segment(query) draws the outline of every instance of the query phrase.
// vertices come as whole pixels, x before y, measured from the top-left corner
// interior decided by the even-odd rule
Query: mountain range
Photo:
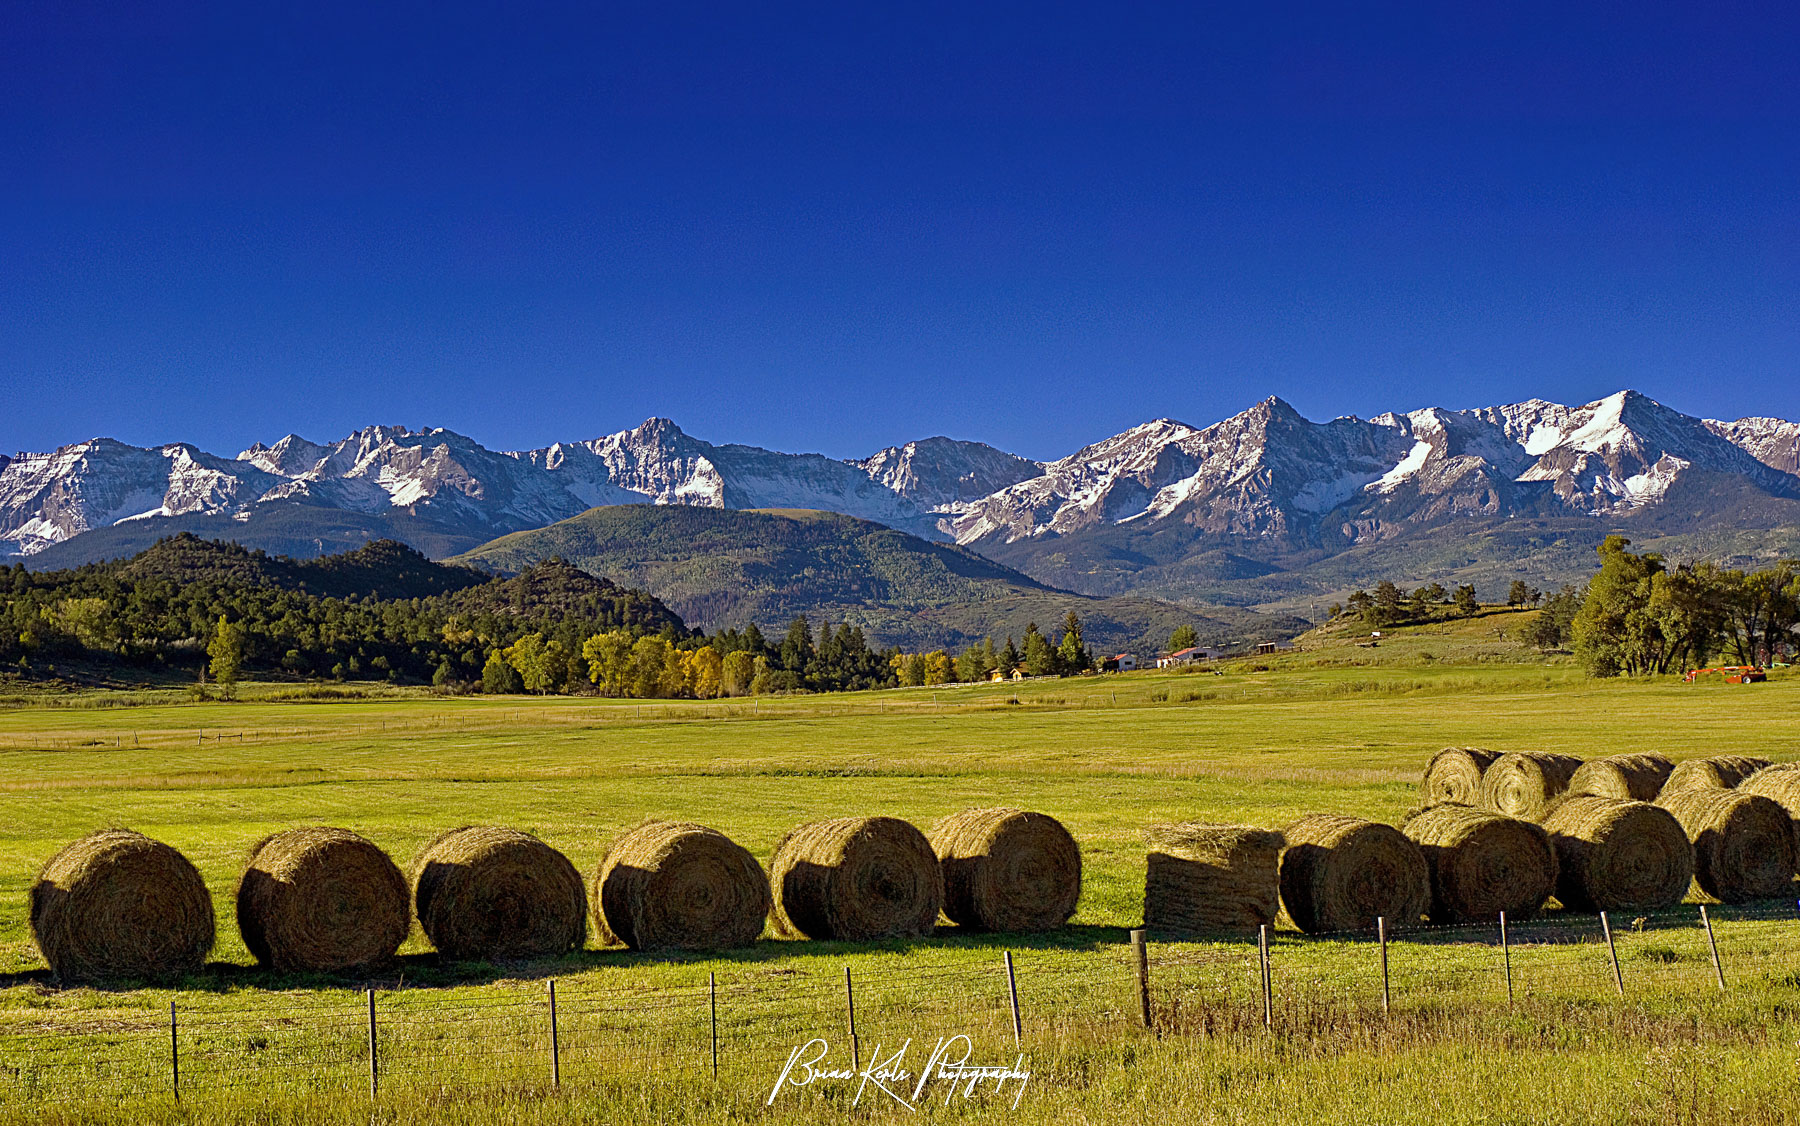
[[[598,506],[643,503],[713,509],[824,509],[967,548],[1049,585],[1100,596],[1134,592],[1191,603],[1300,606],[1377,574],[1410,581],[1455,578],[1493,585],[1518,574],[1553,582],[1588,569],[1592,545],[1611,530],[1712,558],[1753,558],[1800,548],[1800,424],[1777,419],[1707,420],[1689,416],[1630,390],[1574,407],[1539,400],[1466,410],[1427,409],[1312,422],[1275,397],[1203,429],[1161,418],[1043,464],[975,442],[930,437],[850,461],[698,440],[663,418],[604,437],[523,451],[494,451],[450,430],[373,426],[326,445],[292,435],[226,459],[181,443],[146,449],[103,438],[0,460],[0,549],[41,568],[125,555],[183,529],[295,555],[318,555],[389,535],[442,559],[510,533],[548,526]]]

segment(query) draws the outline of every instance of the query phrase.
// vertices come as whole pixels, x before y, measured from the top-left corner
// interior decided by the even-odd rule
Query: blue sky
[[[222,454],[293,430],[324,441],[371,422],[450,426],[501,449],[597,435],[666,414],[700,437],[851,457],[910,438],[947,432],[1047,459],[1157,415],[1206,424],[1276,393],[1312,417],[1544,398],[1587,400],[1630,385],[1693,414],[1800,416],[1800,8],[1784,4],[935,5],[415,4],[115,4],[22,0],[0,20],[0,450],[41,449],[103,433],[140,444],[185,439]]]

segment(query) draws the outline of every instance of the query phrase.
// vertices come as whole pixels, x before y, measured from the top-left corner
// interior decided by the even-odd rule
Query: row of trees
[[[1358,589],[1351,594],[1344,604],[1334,604],[1328,609],[1333,620],[1347,614],[1357,616],[1372,629],[1437,620],[1447,617],[1472,617],[1481,610],[1473,585],[1460,585],[1452,592],[1437,582],[1417,588],[1408,594],[1391,581],[1384,579],[1377,584],[1373,592]],[[1522,597],[1529,588],[1513,592]],[[1515,588],[1523,588],[1525,584],[1515,584]]]
[[[914,686],[990,680],[996,672],[1006,677],[1017,671],[1026,676],[1052,676],[1075,675],[1094,668],[1094,659],[1083,638],[1079,616],[1072,611],[1065,617],[1063,633],[1053,641],[1040,630],[1036,623],[1028,623],[1020,644],[1009,636],[998,650],[990,637],[968,647],[959,657],[942,650],[923,653],[895,653],[889,661],[899,686]]]
[[[1788,560],[1757,571],[1726,569],[1710,563],[1671,565],[1658,553],[1631,553],[1629,540],[1615,534],[1599,545],[1600,568],[1586,584],[1566,586],[1548,597],[1522,581],[1512,582],[1507,601],[1514,608],[1539,607],[1540,613],[1522,628],[1521,639],[1545,651],[1569,648],[1594,676],[1664,674],[1721,662],[1765,666],[1800,650],[1800,561]],[[1406,593],[1385,579],[1371,592],[1356,591],[1343,606],[1332,606],[1333,615],[1356,614],[1373,629],[1475,614],[1481,608],[1470,585],[1449,593],[1438,583]]]
[[[1612,535],[1600,547],[1601,565],[1568,623],[1567,639],[1576,656],[1597,676],[1659,674],[1712,665],[1716,658],[1743,665],[1766,665],[1793,653],[1800,644],[1800,561],[1785,561],[1757,571],[1729,570],[1706,563],[1670,567],[1661,554],[1629,552],[1630,540]]]
[[[943,649],[923,654],[871,649],[859,626],[822,624],[816,634],[806,616],[795,617],[779,645],[768,642],[755,625],[681,642],[622,629],[588,635],[576,648],[536,632],[489,651],[477,683],[464,685],[447,662],[433,681],[450,689],[466,687],[489,693],[567,693],[593,691],[617,697],[710,699],[791,691],[839,691],[986,680],[996,670],[1009,675],[1015,668],[1028,675],[1066,675],[1092,668],[1092,657],[1083,643],[1079,618],[1071,612],[1055,645],[1033,624],[1028,625],[1022,647],[1009,637],[999,650],[989,637],[954,658]]]

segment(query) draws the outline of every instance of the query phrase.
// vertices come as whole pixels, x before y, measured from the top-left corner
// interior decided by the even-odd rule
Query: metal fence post
[[[552,1083],[554,1087],[560,1087],[560,1052],[557,999],[555,978],[547,980],[550,1029],[550,1058]]]
[[[1380,951],[1380,964],[1382,980],[1382,1007],[1384,1016],[1390,1013],[1390,983],[1387,930],[1384,917],[1378,915],[1377,928]]]
[[[172,1091],[175,1101],[179,1102],[181,1098],[180,1083],[179,1049],[178,1045],[176,1003],[171,1000],[169,1008],[170,1046]]]
[[[1272,1013],[1272,990],[1269,947],[1269,928],[1267,924],[1260,924],[1258,941],[1264,1021],[1266,1029],[1272,1029],[1273,1022]]]
[[[1502,951],[1506,986],[1509,1005],[1514,1002],[1514,988],[1509,945],[1506,914],[1504,911],[1499,911],[1500,942]]]
[[[377,1035],[376,1026],[375,992],[372,987],[366,990],[367,1011],[369,1086],[371,1100],[377,1099],[379,1084]]]
[[[1010,950],[1003,953],[1007,978],[1013,1028],[1015,1039],[1015,1049],[1022,1047],[1022,1027],[1013,959]]]
[[[853,985],[850,966],[846,965],[844,971],[849,1034],[854,1070],[860,1072],[860,1048],[856,1026]]]
[[[1716,982],[1719,990],[1724,991],[1726,986],[1722,970],[1722,965],[1713,928],[1706,906],[1702,904],[1699,909],[1700,917],[1705,929],[1709,945],[1712,963],[1715,973]]]
[[[1146,931],[1140,927],[1130,931],[1130,940],[1135,955],[1134,966],[1139,996],[1141,1023],[1147,1029],[1152,1027],[1152,1014],[1150,994],[1146,936]]]
[[[1621,970],[1612,933],[1606,911],[1600,911],[1599,916],[1609,951],[1609,955],[1617,992],[1619,996],[1623,998],[1624,994]]]
[[[712,1078],[716,1081],[718,1074],[718,1024],[716,978],[716,972],[709,971],[709,1004]]]

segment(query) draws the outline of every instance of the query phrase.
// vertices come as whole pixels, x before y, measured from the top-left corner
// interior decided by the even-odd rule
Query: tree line
[[[947,653],[912,654],[871,645],[860,626],[793,620],[779,639],[767,638],[755,624],[706,634],[689,628],[659,600],[550,560],[505,580],[435,564],[402,545],[382,543],[339,557],[301,564],[187,536],[164,541],[132,560],[49,573],[31,573],[21,565],[0,569],[0,664],[25,673],[53,671],[59,662],[142,670],[156,680],[183,674],[230,694],[241,677],[257,673],[317,680],[385,680],[398,684],[432,684],[445,691],[587,693],[640,698],[710,698],[784,692],[825,692],[986,679],[993,670],[1053,676],[1084,671],[1094,665],[1073,612],[1054,641],[1030,624],[1020,645],[1009,637],[998,649],[990,638],[954,659]],[[420,592],[410,597],[381,597],[384,588]]]
[[[1785,560],[1758,570],[1727,569],[1707,562],[1672,565],[1658,552],[1631,553],[1628,538],[1614,534],[1599,544],[1600,568],[1587,582],[1548,595],[1519,580],[1510,584],[1507,605],[1541,611],[1523,627],[1521,639],[1543,651],[1569,649],[1594,676],[1664,674],[1721,663],[1764,666],[1793,656],[1800,647],[1800,560]],[[1330,607],[1334,618],[1354,616],[1372,630],[1481,613],[1472,585],[1448,592],[1439,583],[1406,592],[1386,579],[1370,591],[1357,590],[1343,604]]]

